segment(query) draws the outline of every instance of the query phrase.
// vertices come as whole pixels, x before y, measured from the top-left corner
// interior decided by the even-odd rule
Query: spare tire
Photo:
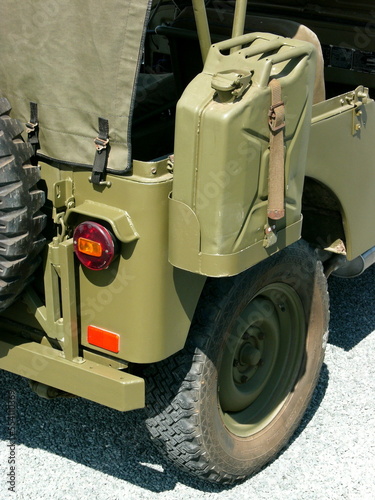
[[[45,240],[41,234],[46,224],[46,215],[39,212],[45,201],[45,195],[43,191],[35,187],[40,178],[40,170],[38,166],[31,165],[30,159],[33,154],[33,150],[30,144],[24,142],[21,135],[24,129],[21,121],[9,117],[11,107],[7,99],[0,97],[0,312],[4,310],[18,297],[30,280],[41,261],[37,257],[45,245]]]

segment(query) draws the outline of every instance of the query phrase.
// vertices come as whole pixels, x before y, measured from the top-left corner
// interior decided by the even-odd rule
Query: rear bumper
[[[24,339],[13,334],[7,334],[2,332],[0,340],[0,368],[27,378],[98,403],[120,411],[127,411],[145,407],[145,385],[143,379],[122,371],[87,360],[79,362],[66,360],[63,356],[62,352],[48,346]]]

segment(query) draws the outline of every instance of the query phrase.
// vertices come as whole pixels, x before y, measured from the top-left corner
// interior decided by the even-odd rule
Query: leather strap
[[[285,117],[285,108],[281,93],[281,86],[278,80],[275,78],[270,81],[269,86],[271,90],[271,105],[268,116],[269,117],[270,137],[269,174],[268,181],[268,205],[267,214],[269,219],[274,220],[279,220],[285,216],[285,211],[284,202],[285,198],[284,189],[285,182],[284,163],[284,139]]]

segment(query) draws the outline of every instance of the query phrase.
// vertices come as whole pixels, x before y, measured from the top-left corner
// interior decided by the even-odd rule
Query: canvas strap
[[[285,216],[284,199],[284,186],[285,182],[284,163],[284,139],[285,117],[285,108],[281,93],[281,86],[278,80],[275,78],[270,81],[269,86],[271,90],[271,106],[268,112],[270,132],[270,143],[268,187],[268,205],[267,214],[269,219],[274,220],[279,220]]]
[[[107,164],[109,151],[109,125],[108,120],[99,117],[98,121],[98,125],[99,131],[98,135],[94,141],[96,151],[90,182],[99,186],[103,181]]]

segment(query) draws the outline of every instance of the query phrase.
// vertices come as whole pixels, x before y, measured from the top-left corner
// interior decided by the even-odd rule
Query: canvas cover
[[[149,0],[0,0],[0,96],[8,98],[13,108],[12,115],[27,123],[30,119],[30,102],[37,102],[41,154],[62,161],[91,166],[94,160],[95,153],[94,140],[98,134],[98,117],[104,117],[109,123],[111,149],[108,162],[108,171],[126,171],[130,164],[129,125],[133,104],[133,96],[142,50],[142,43],[150,5]]]

